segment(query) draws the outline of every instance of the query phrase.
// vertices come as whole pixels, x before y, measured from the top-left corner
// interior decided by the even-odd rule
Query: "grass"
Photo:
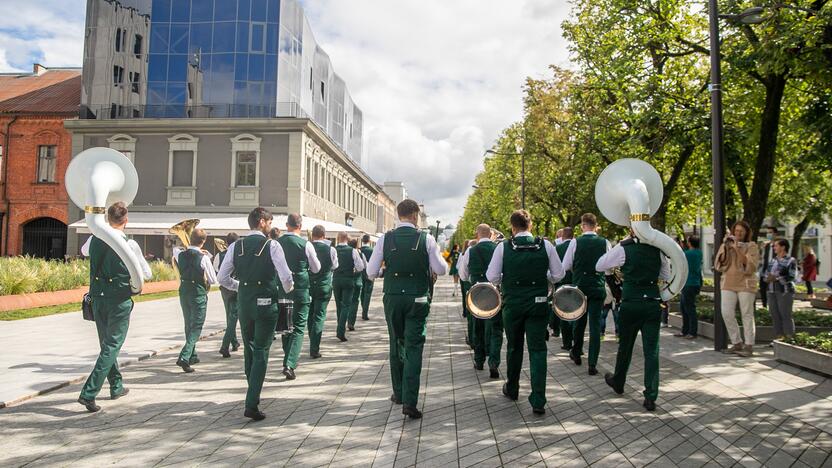
[[[814,336],[804,333],[797,333],[794,337],[788,338],[784,341],[791,344],[802,347],[832,354],[832,332],[825,332]]]
[[[81,310],[81,302],[67,304],[35,308],[14,310],[15,311],[0,312],[0,321],[13,321],[72,312],[77,312]],[[133,298],[134,302],[143,302],[178,297],[178,290],[136,296]]]

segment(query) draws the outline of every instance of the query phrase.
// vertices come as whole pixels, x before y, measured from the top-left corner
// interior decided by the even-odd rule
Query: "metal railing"
[[[172,119],[185,118],[200,118],[204,119],[221,118],[310,118],[297,102],[287,102],[274,105],[216,104],[211,104],[191,106],[179,105],[151,105],[125,106],[115,105],[93,109],[88,109],[86,113],[82,112],[82,118],[103,120],[168,118]]]

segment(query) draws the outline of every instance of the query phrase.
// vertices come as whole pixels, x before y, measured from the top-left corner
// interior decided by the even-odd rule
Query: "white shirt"
[[[309,271],[312,273],[318,273],[321,268],[320,262],[317,257],[317,254],[311,242],[307,242],[305,246],[305,253],[309,266]],[[281,237],[286,236],[293,236],[300,237],[298,233],[292,232],[287,232],[283,234],[282,233]]]
[[[573,267],[575,251],[576,251],[577,241],[576,239],[570,239],[569,245],[562,261],[564,271],[571,271]],[[585,232],[581,235],[590,236],[598,236],[595,232],[589,231],[590,232]],[[606,242],[606,251],[608,252],[611,250],[611,246],[608,240]]]
[[[354,265],[354,272],[363,272],[366,268],[366,264],[361,254],[358,249],[352,249],[352,258]],[[341,243],[337,246],[345,246],[349,247],[348,243]]]
[[[150,280],[152,277],[152,272],[149,265],[145,259],[140,247],[137,242],[132,239],[127,239],[127,244],[129,248],[131,248],[138,259],[144,280]],[[85,257],[89,257],[89,251],[91,240],[94,236],[90,236],[81,248],[81,254]]]
[[[470,272],[468,270],[468,265],[469,261],[468,252],[470,252],[471,247],[469,247],[463,254],[459,259],[457,265],[459,278],[464,281],[469,281],[470,276]],[[493,242],[488,238],[482,238],[477,241],[477,245],[484,242]]]
[[[209,253],[204,253],[200,247],[190,246],[188,250],[195,250],[203,254],[200,265],[205,274],[206,279],[209,286],[218,283],[217,277],[211,261],[212,255]],[[177,259],[177,263],[180,254],[186,250],[176,246],[173,250],[173,257]],[[219,255],[215,256],[219,258]]]
[[[330,257],[332,265],[331,269],[333,270],[337,269],[339,265],[338,260],[337,252],[335,248],[331,246],[331,242],[326,239],[321,239],[319,240],[313,240],[313,242],[319,243],[330,247]]]
[[[544,239],[544,245],[549,261],[549,267],[547,273],[547,277],[550,282],[556,283],[565,276],[562,264],[554,246],[549,241]],[[502,280],[504,241],[497,245],[486,273],[487,280],[496,285],[500,284]],[[533,237],[531,233],[527,232],[521,232],[513,237]]]
[[[285,254],[281,246],[278,242],[268,241],[272,263],[285,292],[291,292],[294,288],[293,277],[285,258]],[[234,271],[234,263],[232,259],[231,261],[223,261],[218,274],[219,284],[228,290],[237,291],[239,287],[239,281],[231,277]],[[226,253],[226,259],[230,257],[233,259],[236,244],[241,241],[237,241],[228,246]],[[265,236],[261,231],[252,231],[247,235],[252,236]]]
[[[596,271],[603,272],[619,267],[625,264],[626,260],[625,248],[619,243],[600,258],[596,264]],[[669,262],[664,254],[660,254],[661,266],[659,274],[659,279],[670,280],[671,278],[671,272]]]
[[[436,241],[432,236],[428,235],[426,238],[426,245],[430,268],[431,272],[439,276],[447,275],[448,271],[448,265],[442,256]],[[367,275],[369,279],[373,280],[377,278],[379,274],[383,260],[384,252],[384,235],[382,235],[377,242],[367,268]],[[416,229],[414,224],[406,222],[399,222],[397,227],[408,227]]]

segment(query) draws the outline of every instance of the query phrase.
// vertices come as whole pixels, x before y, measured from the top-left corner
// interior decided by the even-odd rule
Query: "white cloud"
[[[44,0],[23,2],[18,0],[0,0],[0,11],[4,12],[0,19],[0,72],[31,70],[32,62],[39,61],[45,66],[54,67],[80,66],[83,58],[83,40],[84,36],[85,0]]]

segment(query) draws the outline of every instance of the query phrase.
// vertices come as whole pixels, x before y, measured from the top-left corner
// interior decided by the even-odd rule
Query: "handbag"
[[[89,321],[95,321],[92,303],[93,301],[92,297],[89,292],[88,292],[83,295],[81,306],[82,306],[82,316],[84,320]],[[95,270],[93,277],[98,277],[100,272],[101,267],[101,263],[99,263]]]

